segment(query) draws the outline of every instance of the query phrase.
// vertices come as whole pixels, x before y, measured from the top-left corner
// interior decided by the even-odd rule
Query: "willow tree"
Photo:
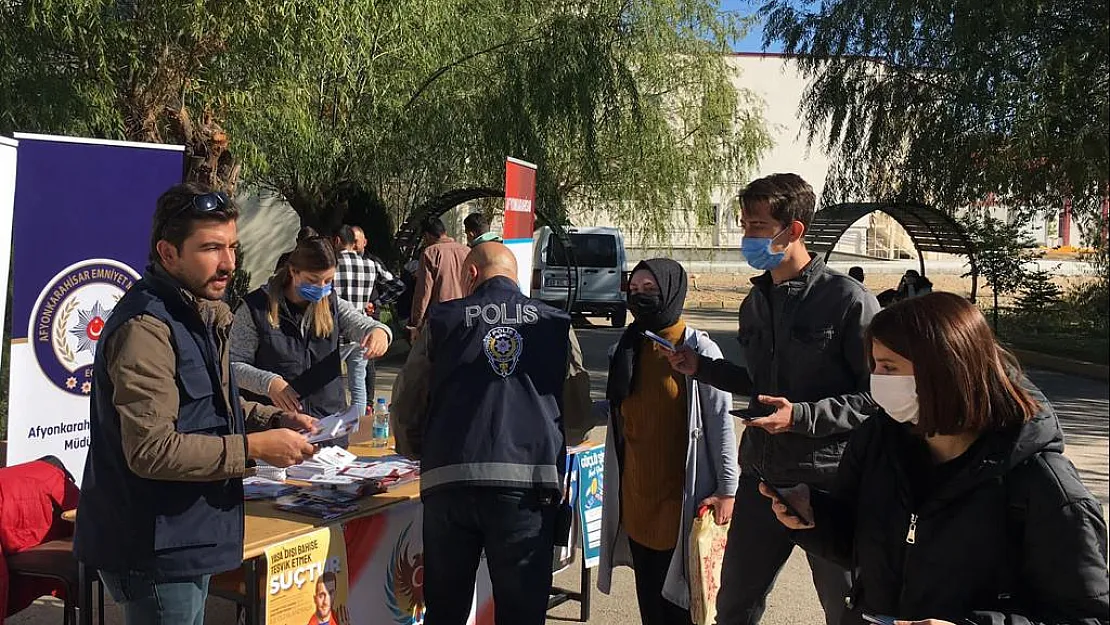
[[[734,88],[723,45],[742,27],[707,0],[631,3],[614,0],[583,0],[557,3],[502,0],[423,2],[400,0],[388,3],[352,2],[334,10],[344,13],[318,38],[302,28],[304,40],[291,42],[302,54],[287,70],[287,80],[248,95],[253,106],[239,107],[228,119],[235,138],[250,144],[259,180],[281,192],[308,221],[333,226],[352,187],[364,190],[399,222],[426,199],[458,186],[499,186],[506,154],[539,164],[538,198],[548,214],[563,215],[568,207],[609,208],[624,222],[662,232],[674,207],[708,211],[710,190],[742,177],[769,143],[756,100]]]
[[[944,207],[964,206],[994,196],[1014,208],[1043,209],[1071,200],[1077,211],[1095,215],[1108,191],[1108,126],[1110,122],[1110,21],[1104,0],[1009,0],[1002,2],[887,0],[830,0],[822,2],[775,0],[764,3],[765,42],[781,41],[786,52],[799,55],[801,67],[813,79],[801,105],[811,141],[824,142],[834,153],[826,194],[830,200],[904,196],[932,201]]]
[[[741,25],[719,11],[715,0],[562,0],[557,2],[500,0],[352,0],[341,2],[199,0],[195,2],[98,0],[46,3],[0,0],[0,129],[51,131],[150,141],[186,142],[200,171],[234,180],[235,164],[222,155],[231,147],[247,180],[280,192],[310,225],[335,226],[354,197],[390,212],[395,223],[427,199],[457,186],[499,186],[506,154],[539,163],[539,200],[551,214],[563,214],[568,206],[611,209],[624,221],[661,231],[674,206],[708,211],[710,189],[741,178],[768,142],[757,103],[734,87],[723,54]],[[190,135],[182,121],[198,119],[204,131]]]

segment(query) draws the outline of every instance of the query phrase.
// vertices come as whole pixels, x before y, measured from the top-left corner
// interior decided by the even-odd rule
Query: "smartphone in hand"
[[[664,349],[671,352],[675,352],[677,349],[674,344],[653,332],[645,330],[642,335],[651,340],[659,345]]]
[[[748,408],[733,410],[728,413],[746,421],[757,419],[769,416],[774,412],[770,411]]]
[[[881,615],[872,615],[864,613],[861,617],[867,622],[876,625],[894,625],[897,620],[893,617]]]
[[[765,479],[762,473],[759,469],[753,469],[755,475],[759,481],[767,487],[784,506],[789,514],[800,520],[807,525],[813,525],[812,521],[797,511],[786,496],[777,488]]]

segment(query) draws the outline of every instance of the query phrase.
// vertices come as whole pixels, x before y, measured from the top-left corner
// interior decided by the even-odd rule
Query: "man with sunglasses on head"
[[[795,546],[766,504],[760,509],[759,478],[779,487],[805,482],[820,488],[830,486],[838,467],[840,456],[853,429],[866,419],[872,403],[869,396],[870,369],[864,347],[864,331],[879,307],[875,298],[860,283],[827,267],[821,259],[808,252],[803,239],[815,213],[815,195],[811,187],[796,174],[778,174],[752,181],[741,194],[742,253],[749,265],[761,272],[739,310],[739,336],[743,365],[709,359],[683,347],[668,356],[675,370],[733,394],[751,397],[740,448],[741,477],[721,572],[721,589],[717,601],[717,625],[756,625],[763,615],[767,594]],[[851,582],[847,570],[811,554],[808,561],[828,625],[839,624]]]
[[[89,444],[74,546],[75,557],[98,573],[112,597],[122,607],[127,625],[201,625],[211,574],[239,568],[243,553],[244,517],[242,479],[255,460],[285,468],[312,456],[314,449],[302,432],[315,429],[313,418],[241,400],[229,362],[230,309],[222,300],[235,267],[238,211],[227,196],[196,183],[174,185],[159,198],[153,220],[150,263],[144,275],[118,302],[107,322],[94,360]]]

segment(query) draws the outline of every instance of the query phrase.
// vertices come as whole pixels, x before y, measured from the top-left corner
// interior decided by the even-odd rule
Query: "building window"
[[[720,211],[720,205],[715,203],[710,205],[709,209],[706,213],[699,212],[699,227],[715,227],[719,223]]]

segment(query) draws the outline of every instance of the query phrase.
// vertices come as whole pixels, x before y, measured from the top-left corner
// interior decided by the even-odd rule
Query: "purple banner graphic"
[[[64,268],[91,258],[112,258],[140,272],[146,266],[150,243],[150,228],[157,198],[171,185],[180,181],[183,173],[183,153],[179,150],[154,149],[127,145],[36,140],[26,135],[16,135],[19,140],[14,215],[14,264],[13,339],[27,338],[28,319],[42,289]]]
[[[183,177],[183,149],[179,146],[151,145],[17,134],[13,237],[12,361],[9,397],[8,463],[13,464],[53,454],[62,460],[73,475],[81,478],[88,442],[89,396],[93,389],[92,367],[104,326],[118,300],[132,286],[148,263],[151,224],[158,196]]]

